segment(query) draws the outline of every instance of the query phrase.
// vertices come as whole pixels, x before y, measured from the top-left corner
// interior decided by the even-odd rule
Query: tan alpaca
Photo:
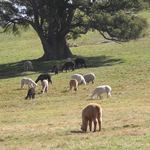
[[[96,130],[97,125],[97,121],[98,121],[99,129],[99,131],[101,131],[102,121],[102,110],[101,106],[95,103],[91,104],[90,104],[85,107],[82,111],[82,125],[81,127],[82,131],[86,132],[87,131],[87,127],[89,124],[89,129],[91,132],[92,128],[92,122],[94,122],[94,128],[93,132],[97,131]]]
[[[78,81],[75,79],[71,79],[69,83],[70,87],[70,89],[71,91],[73,87],[76,92],[78,89]]]

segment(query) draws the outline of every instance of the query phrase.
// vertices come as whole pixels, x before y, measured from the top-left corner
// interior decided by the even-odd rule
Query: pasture
[[[73,54],[84,57],[87,63],[87,68],[78,69],[52,76],[53,85],[49,85],[49,90],[47,94],[38,94],[42,88],[38,82],[37,93],[35,100],[25,100],[24,98],[27,93],[27,86],[22,91],[20,88],[20,81],[24,75],[35,80],[40,73],[49,70],[53,64],[62,64],[63,60],[59,61],[53,61],[39,62],[34,59],[41,57],[42,53],[40,42],[35,33],[31,30],[22,33],[21,36],[6,35],[2,34],[0,36],[0,149],[3,150],[35,150],[39,149],[58,150],[98,150],[102,149],[109,150],[123,150],[127,149],[134,150],[148,150],[150,146],[150,18],[150,14],[148,10],[139,14],[148,18],[149,27],[146,36],[143,38],[124,43],[117,43],[103,40],[97,33],[88,32],[88,35],[82,37],[76,41],[69,41],[78,45],[77,47],[71,47]],[[86,105],[95,102],[102,105],[103,111],[103,116],[102,131],[94,133],[92,132],[82,133],[80,132],[81,120],[81,111]],[[69,81],[72,74],[77,73],[88,73],[92,72],[96,74],[96,80],[94,84],[83,85],[79,86],[79,90],[76,92],[72,91],[68,92],[69,86]],[[88,98],[90,94],[97,85],[109,84],[112,88],[112,97],[107,99],[105,94],[102,100],[92,100]],[[36,71],[23,72],[23,60],[32,60]]]

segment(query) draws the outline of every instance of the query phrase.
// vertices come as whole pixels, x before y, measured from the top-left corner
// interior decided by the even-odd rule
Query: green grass
[[[55,63],[61,64],[61,61],[34,62],[36,72],[23,72],[22,67],[22,60],[35,59],[42,55],[42,48],[36,34],[31,30],[21,35],[20,37],[9,35],[0,35],[0,100],[0,149],[5,150],[43,149],[58,150],[98,150],[102,149],[107,150],[138,150],[148,150],[150,146],[150,75],[150,28],[148,28],[147,36],[144,38],[120,44],[112,42],[105,43],[97,33],[88,33],[89,35],[82,37],[73,43],[77,43],[78,47],[72,47],[72,52],[76,55],[84,56],[89,67],[76,70],[73,72],[61,73],[52,77],[53,85],[50,85],[49,92],[46,94],[37,94],[35,100],[31,101],[24,100],[27,91],[27,87],[20,91],[20,81],[23,76],[28,76],[35,80],[41,71],[45,70]],[[92,102],[95,102],[101,104],[103,111],[103,123],[101,132],[91,133],[80,133],[81,117],[81,111],[87,104]],[[95,83],[84,86],[80,86],[77,92],[68,92],[68,83],[71,75],[75,73],[87,73],[89,72],[94,72],[97,76]],[[108,84],[113,88],[112,97],[108,99],[104,95],[102,100],[90,100],[89,96],[90,93],[97,85]],[[139,15],[147,17],[150,24],[150,14],[148,11]],[[37,88],[37,93],[41,90],[40,82]]]

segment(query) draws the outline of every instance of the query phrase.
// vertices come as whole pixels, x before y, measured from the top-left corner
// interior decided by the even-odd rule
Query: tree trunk
[[[40,37],[44,52],[43,56],[41,58],[42,60],[63,59],[69,57],[73,56],[72,55],[72,54],[70,50],[68,45],[67,45],[65,37],[60,37],[56,38],[52,37],[54,38],[50,38],[47,40],[46,38],[42,37]]]

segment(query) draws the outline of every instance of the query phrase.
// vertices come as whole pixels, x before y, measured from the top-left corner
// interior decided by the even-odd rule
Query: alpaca
[[[104,93],[107,93],[107,98],[111,96],[111,92],[112,90],[110,86],[108,85],[104,85],[96,87],[91,96],[92,99],[97,98],[99,97],[101,100],[102,96],[100,96]]]
[[[65,62],[64,65],[63,64],[61,71],[62,69],[62,73],[64,69],[66,72],[71,69],[73,72],[75,68],[74,66],[75,66],[73,62]]]
[[[71,76],[71,79],[76,79],[77,80],[79,85],[82,84],[86,85],[86,82],[83,76],[84,75],[79,74],[75,74]]]
[[[48,82],[50,82],[52,84],[51,76],[47,73],[43,73],[45,74],[40,74],[36,80],[35,82],[37,83],[39,81],[48,80]]]
[[[32,99],[30,98],[34,99],[35,97],[35,89],[36,88],[32,87],[28,89],[27,96],[26,95],[25,99],[29,99],[27,98]]]
[[[91,82],[94,83],[94,81],[96,78],[95,74],[93,73],[89,73],[87,74],[86,74],[83,76],[86,82],[87,83]]]
[[[78,90],[78,81],[75,79],[71,79],[69,83],[70,87],[70,89],[71,91],[73,87],[75,92],[76,91]]]
[[[82,58],[77,58],[73,61],[75,61],[75,68],[84,67],[86,68],[86,64],[84,59]]]
[[[33,66],[31,61],[25,61],[24,64],[24,71],[29,71],[33,70]]]
[[[28,86],[29,87],[34,87],[34,89],[37,85],[32,79],[24,77],[21,81],[21,90],[26,83]]]
[[[51,71],[55,73],[55,75],[59,73],[59,69],[57,65],[55,65],[53,66]]]
[[[94,128],[93,132],[97,131],[96,130],[97,125],[97,121],[98,121],[99,129],[99,131],[101,131],[102,121],[102,110],[101,106],[95,103],[96,104],[92,103],[94,104],[90,104],[85,107],[82,111],[82,123],[81,130],[85,132],[87,131],[87,127],[89,123],[89,129],[91,132],[92,128],[92,122],[94,122]]]
[[[42,89],[42,93],[46,92],[47,94],[48,90],[48,80],[43,80],[41,81]]]

